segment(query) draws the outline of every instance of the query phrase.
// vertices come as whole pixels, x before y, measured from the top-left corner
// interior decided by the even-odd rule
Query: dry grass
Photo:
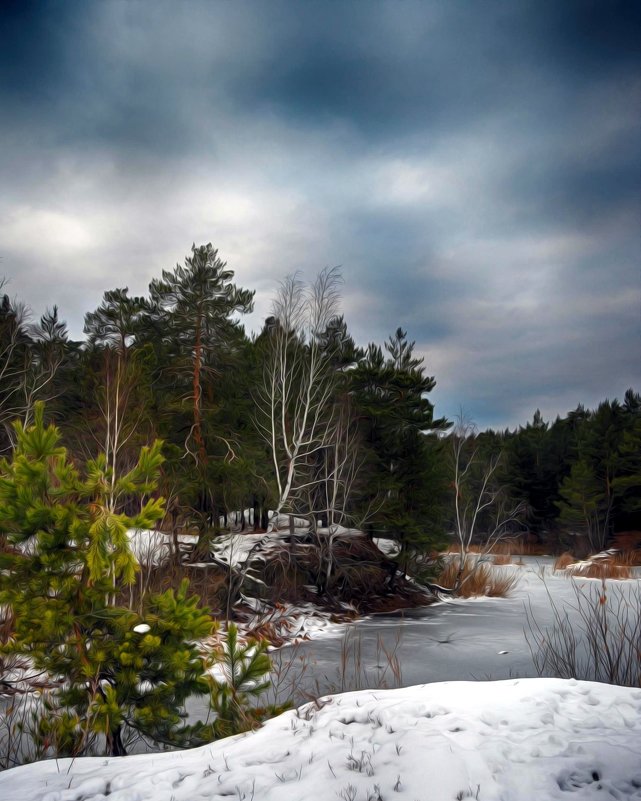
[[[509,554],[496,554],[493,558],[493,564],[499,566],[503,566],[507,565],[512,564],[512,556]]]
[[[632,566],[636,564],[636,556],[631,552],[624,554],[609,552],[595,554],[584,560],[576,560],[571,554],[566,552],[555,561],[554,571],[564,571],[569,575],[603,580],[608,579],[627,579],[633,576]]]
[[[519,579],[518,574],[514,572],[498,571],[489,563],[478,563],[471,559],[467,559],[461,577],[460,587],[457,593],[459,597],[487,596],[492,597],[506,597],[517,586]],[[455,589],[459,568],[459,559],[453,559],[448,561],[436,582],[447,589]]]
[[[570,553],[566,551],[556,558],[553,569],[555,571],[564,570],[570,565],[575,562],[575,557]]]
[[[567,572],[575,576],[598,579],[602,580],[607,579],[628,579],[632,577],[632,572],[629,566],[617,564],[614,560],[601,559],[597,560],[590,559],[582,562],[577,562],[566,568]]]
[[[495,543],[488,549],[484,544],[471,544],[467,553],[480,554],[488,553],[495,556],[543,556],[548,554],[551,550],[543,543],[537,542],[530,539],[518,536],[519,537],[510,537]],[[461,550],[454,542],[443,552],[446,554],[458,554]]]
[[[621,552],[635,552],[639,555],[641,555],[641,531],[635,530],[627,530],[629,531],[618,532],[613,536],[612,543],[613,548]]]
[[[641,549],[631,549],[633,550],[628,550],[617,553],[616,558],[617,564],[630,567],[641,566]]]

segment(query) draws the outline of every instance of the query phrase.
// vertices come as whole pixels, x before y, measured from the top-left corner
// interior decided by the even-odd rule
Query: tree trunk
[[[206,454],[202,432],[201,403],[201,392],[202,392],[200,379],[201,375],[202,352],[201,329],[201,319],[199,315],[196,325],[196,332],[194,354],[193,379],[193,407],[194,429],[194,439],[196,444],[199,462],[203,466],[206,462]]]
[[[115,731],[108,733],[106,739],[107,743],[107,747],[110,752],[111,756],[126,756],[127,752],[121,738],[121,728],[119,725]]]

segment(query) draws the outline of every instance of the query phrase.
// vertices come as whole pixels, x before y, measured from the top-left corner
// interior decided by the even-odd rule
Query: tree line
[[[582,535],[589,550],[595,552],[608,546],[617,532],[638,532],[641,528],[641,395],[628,388],[622,400],[604,400],[592,411],[580,405],[563,417],[559,416],[551,423],[544,421],[539,411],[535,412],[532,421],[514,431],[489,431],[481,435],[489,452],[503,452],[504,465],[501,477],[512,496],[523,502],[530,529],[542,537],[559,541],[560,546],[573,547],[572,535]],[[630,545],[641,544],[632,537]]]
[[[196,526],[205,542],[239,512],[241,528],[266,529],[287,515],[307,518],[311,527],[347,524],[398,542],[400,567],[447,542],[447,532],[457,532],[457,513],[487,493],[465,537],[481,537],[496,525],[496,504],[515,510],[498,529],[500,536],[527,531],[556,545],[572,533],[583,534],[592,550],[606,546],[615,531],[640,528],[641,402],[638,394],[628,389],[622,402],[605,400],[595,411],[578,408],[546,424],[538,411],[531,422],[515,430],[478,432],[472,427],[437,418],[429,396],[435,384],[402,327],[384,343],[356,344],[339,309],[340,273],[325,269],[310,286],[294,275],[283,280],[275,294],[272,312],[257,335],[248,336],[239,320],[253,308],[253,292],[235,285],[234,275],[211,244],[193,247],[185,262],[151,281],[146,297],[131,297],[126,287],[106,291],[98,308],[85,314],[85,342],[71,341],[55,307],[31,324],[23,307],[5,294],[0,303],[0,449],[8,454],[14,445],[13,419],[29,426],[36,400],[46,401],[46,416],[59,427],[63,444],[80,464],[102,453],[112,475],[108,496],[111,511],[133,512],[127,493],[117,489],[118,478],[136,465],[141,447],[159,439],[163,442],[159,489],[166,501],[164,527]]]

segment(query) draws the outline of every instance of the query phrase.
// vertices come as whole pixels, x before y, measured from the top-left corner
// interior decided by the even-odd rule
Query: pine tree
[[[192,246],[192,256],[185,259],[185,267],[177,265],[174,271],[163,271],[162,280],[153,280],[150,285],[150,296],[160,320],[166,325],[165,336],[169,337],[176,350],[175,368],[186,371],[190,377],[191,428],[186,443],[188,450],[193,437],[194,454],[198,463],[203,466],[207,460],[207,451],[203,427],[203,384],[205,375],[211,378],[214,374],[213,363],[216,349],[223,347],[238,326],[231,318],[234,313],[252,311],[254,292],[239,288],[231,282],[234,274],[218,256],[218,251],[209,243],[201,247]]]
[[[106,291],[101,304],[96,311],[85,314],[84,331],[88,336],[89,345],[100,345],[113,347],[119,354],[124,354],[132,344],[136,335],[140,330],[144,315],[150,311],[149,303],[143,297],[129,297],[127,287]]]
[[[411,555],[430,549],[437,537],[438,525],[442,517],[445,487],[443,471],[438,469],[441,458],[439,445],[429,434],[446,428],[446,421],[433,417],[433,405],[427,397],[435,385],[434,379],[426,375],[423,360],[413,355],[415,343],[407,340],[406,332],[399,328],[386,344],[387,359],[380,347],[371,343],[365,355],[351,375],[351,387],[362,430],[363,441],[368,452],[366,467],[368,489],[361,494],[360,505],[362,510],[374,510],[369,523],[370,530],[395,538],[401,547],[400,561],[404,569]]]
[[[634,499],[638,491],[638,481],[634,477],[639,470],[639,464],[637,447],[639,439],[639,413],[634,393],[630,390],[623,405],[616,400],[603,402],[592,412],[587,413],[578,426],[577,435],[577,456],[569,475],[564,481],[560,491],[562,499],[559,505],[561,523],[581,522],[582,529],[587,535],[592,549],[599,550],[605,548],[623,509],[634,512]]]
[[[272,666],[267,655],[267,642],[250,639],[244,642],[239,639],[237,626],[233,623],[229,623],[227,634],[220,649],[214,656],[216,661],[215,668],[209,677],[211,706],[216,715],[214,723],[214,731],[217,737],[229,736],[249,729],[261,718],[260,711],[251,706],[250,699],[259,697],[268,687],[269,683],[266,679]]]
[[[0,535],[5,544],[0,555],[0,602],[14,610],[15,630],[3,649],[28,655],[35,667],[60,684],[49,703],[49,712],[41,720],[40,733],[56,754],[80,754],[103,749],[114,755],[125,753],[125,733],[135,731],[162,742],[182,742],[189,739],[190,730],[184,727],[180,708],[188,695],[207,692],[201,656],[193,640],[206,636],[213,626],[209,614],[187,595],[187,585],[151,598],[141,615],[115,602],[116,591],[134,581],[137,565],[128,543],[127,528],[151,528],[163,512],[163,499],[151,497],[161,461],[160,442],[142,450],[135,467],[117,479],[116,492],[138,499],[139,513],[130,516],[113,512],[108,502],[112,476],[103,455],[87,463],[83,476],[69,459],[55,426],[45,426],[42,405],[36,405],[34,426],[15,425],[17,444],[13,459],[0,461]]]

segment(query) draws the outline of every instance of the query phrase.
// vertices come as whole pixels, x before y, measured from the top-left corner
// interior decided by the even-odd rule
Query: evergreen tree
[[[515,433],[505,439],[504,447],[506,456],[504,473],[501,477],[516,499],[524,502],[527,510],[527,520],[531,530],[538,531],[547,526],[556,518],[558,511],[555,503],[559,498],[558,491],[559,481],[563,474],[563,453],[559,454],[558,447],[560,441],[561,427],[557,422],[552,426],[544,422],[538,408],[532,421],[523,426]]]
[[[604,547],[607,540],[608,532],[606,526],[609,515],[609,511],[606,495],[591,466],[586,459],[580,459],[573,463],[570,474],[564,479],[560,488],[561,499],[558,503],[559,511],[559,518],[562,523],[586,535],[592,551],[599,551]]]
[[[230,736],[249,729],[264,716],[264,711],[252,707],[250,699],[257,698],[270,686],[266,679],[271,667],[270,661],[267,655],[267,642],[250,639],[244,642],[239,640],[237,625],[229,622],[227,635],[215,656],[217,670],[211,673],[209,678],[211,706],[216,716],[213,726],[216,737]],[[283,711],[273,709],[272,712]]]
[[[209,634],[212,618],[187,595],[187,585],[151,598],[141,615],[114,602],[119,589],[134,582],[137,565],[128,543],[127,528],[151,528],[163,512],[163,499],[151,498],[161,460],[160,442],[142,450],[136,466],[117,480],[117,491],[139,499],[139,512],[131,516],[113,513],[107,500],[111,484],[110,469],[103,455],[87,462],[84,477],[69,459],[55,427],[44,425],[42,405],[36,406],[34,426],[15,425],[17,444],[13,460],[0,461],[0,535],[5,543],[0,554],[0,602],[13,610],[15,629],[3,649],[28,655],[35,667],[60,684],[39,729],[57,754],[77,754],[100,750],[101,741],[109,754],[125,754],[125,732],[136,731],[162,742],[182,742],[189,736],[180,711],[187,696],[207,690],[202,674],[202,660],[194,641]]]
[[[201,465],[207,461],[206,445],[203,431],[204,375],[213,380],[215,373],[215,360],[216,350],[224,347],[239,326],[231,317],[236,312],[248,313],[252,310],[254,293],[237,287],[231,282],[234,274],[218,256],[218,251],[209,243],[201,247],[192,246],[192,256],[185,259],[185,267],[177,265],[173,272],[163,271],[162,280],[154,279],[150,285],[150,295],[160,321],[166,328],[165,333],[175,351],[174,369],[186,371],[190,377],[191,388],[188,396],[191,406],[191,427],[186,443],[188,449],[193,438],[195,458]]]
[[[150,311],[150,304],[143,297],[128,297],[128,287],[105,291],[101,305],[96,310],[85,315],[84,331],[88,336],[89,345],[100,345],[112,347],[120,354],[124,354],[133,343],[137,334],[140,330],[145,314]]]
[[[366,469],[368,488],[361,495],[359,502],[361,510],[370,512],[369,530],[396,539],[401,547],[400,560],[404,567],[412,554],[423,551],[435,544],[442,516],[446,477],[439,468],[441,457],[438,441],[426,435],[446,428],[444,419],[434,420],[433,405],[426,396],[435,386],[435,380],[424,373],[423,360],[413,355],[414,343],[407,340],[406,332],[399,328],[386,344],[387,359],[380,347],[371,343],[365,356],[351,374],[351,387],[363,435],[363,440],[369,452]]]

